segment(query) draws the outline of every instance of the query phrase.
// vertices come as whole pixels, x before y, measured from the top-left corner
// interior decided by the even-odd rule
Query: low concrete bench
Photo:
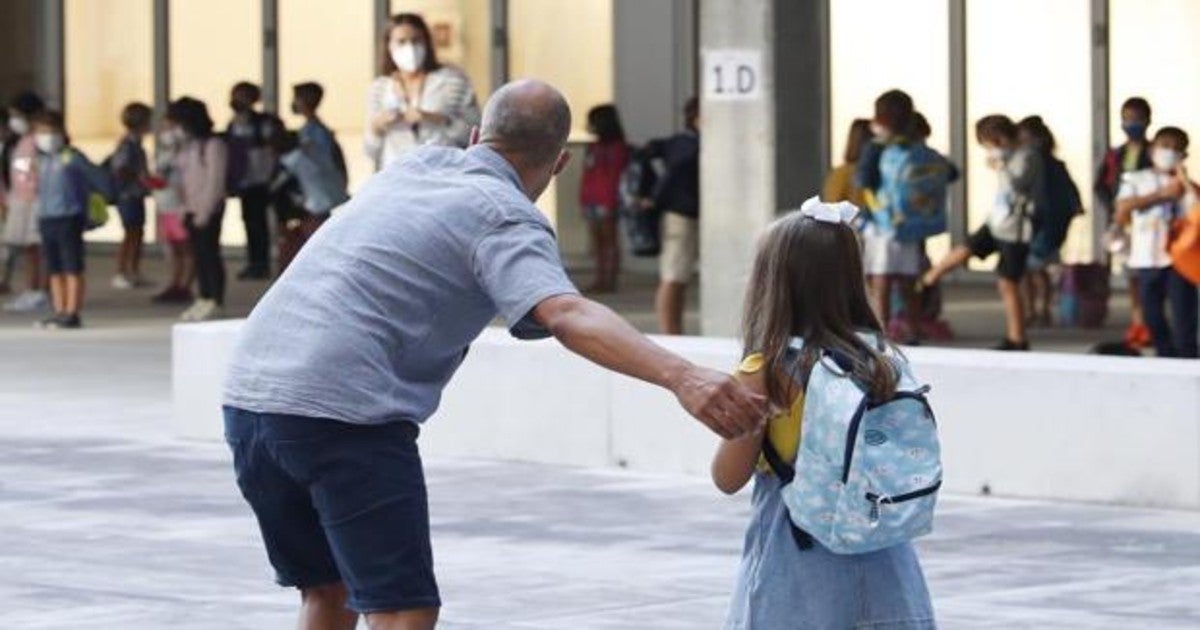
[[[940,423],[948,492],[977,493],[985,487],[1004,496],[1200,509],[1200,363],[1168,360],[917,348],[906,350],[920,377],[934,386],[931,398]],[[669,394],[654,387],[600,369],[566,351],[554,341],[519,342],[500,329],[489,329],[477,340],[461,370],[446,391],[441,409],[425,428],[421,441],[423,452],[432,456],[506,459],[584,466],[622,466],[654,473],[706,475],[716,439],[684,413]],[[239,321],[177,325],[173,333],[175,420],[179,435],[191,438],[221,438],[220,387]],[[726,371],[736,364],[740,350],[735,340],[687,337],[655,340],[699,364]]]

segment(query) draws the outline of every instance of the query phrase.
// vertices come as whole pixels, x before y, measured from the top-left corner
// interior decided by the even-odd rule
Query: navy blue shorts
[[[85,271],[84,248],[84,218],[77,216],[67,217],[45,218],[38,220],[42,243],[42,252],[47,275],[81,274]]]
[[[133,229],[144,229],[146,218],[145,202],[144,198],[139,197],[137,198],[119,200],[116,205],[123,227],[128,230]]]
[[[404,422],[370,426],[296,416],[256,413],[225,407],[225,435],[233,453],[238,486],[257,517],[267,553],[280,585],[306,588],[343,582],[350,592],[349,607],[360,613],[400,611],[441,606],[433,568],[426,491],[416,440],[419,430],[416,424]]]

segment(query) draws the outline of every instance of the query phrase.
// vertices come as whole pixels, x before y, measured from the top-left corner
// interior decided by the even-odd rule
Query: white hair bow
[[[822,202],[819,197],[814,196],[803,203],[800,209],[801,215],[819,221],[834,224],[851,224],[858,216],[860,211],[854,204],[844,201],[833,203]]]

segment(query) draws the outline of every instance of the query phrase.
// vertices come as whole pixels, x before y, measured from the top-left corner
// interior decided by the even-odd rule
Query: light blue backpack
[[[887,354],[901,373],[895,398],[880,403],[870,400],[862,388],[848,375],[835,353],[823,352],[807,377],[801,440],[794,465],[782,461],[768,439],[764,441],[764,455],[783,484],[781,494],[792,521],[794,537],[802,549],[810,547],[813,538],[832,552],[842,554],[866,553],[903,543],[931,532],[937,493],[943,480],[935,418],[925,395],[930,389],[916,381],[906,360],[888,349]],[[804,342],[794,339],[790,348],[791,363],[799,368]],[[867,343],[880,343],[876,338],[863,336]]]
[[[874,214],[885,233],[893,234],[899,242],[920,242],[930,237],[946,232],[948,226],[947,209],[947,190],[950,178],[950,164],[939,153],[923,144],[892,144],[885,149],[880,158],[880,170],[884,184],[877,193],[882,209]]]

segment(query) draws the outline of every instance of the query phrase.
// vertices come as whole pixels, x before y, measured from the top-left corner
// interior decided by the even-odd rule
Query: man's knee
[[[344,609],[348,598],[348,592],[344,584],[340,583],[331,584],[305,588],[301,590],[302,601],[307,605]]]
[[[423,609],[382,613],[374,613],[366,615],[367,625],[370,630],[433,630],[436,626],[440,608],[427,608]]]

